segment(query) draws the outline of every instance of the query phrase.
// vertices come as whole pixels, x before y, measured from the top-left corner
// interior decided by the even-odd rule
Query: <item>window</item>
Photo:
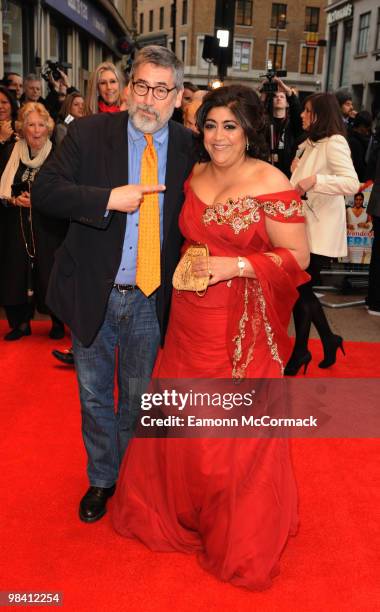
[[[58,61],[59,59],[59,31],[57,27],[50,20],[50,51],[49,56],[52,61]]]
[[[326,83],[326,91],[332,91],[334,87],[334,72],[336,56],[337,40],[337,25],[335,25],[330,27],[329,37],[328,58],[327,78]]]
[[[160,30],[164,29],[164,7],[160,7],[159,16],[159,28]]]
[[[276,44],[270,42],[268,53],[268,60],[272,62],[272,68],[275,70],[279,70],[283,69],[284,57],[285,45],[280,43]]]
[[[319,32],[319,21],[320,9],[316,7],[306,7],[305,12],[305,32]]]
[[[375,50],[379,50],[380,48],[380,8],[378,8],[377,23],[376,35],[375,44]]]
[[[173,28],[174,26],[174,6],[175,6],[173,2],[170,6],[170,27]]]
[[[252,0],[238,0],[236,4],[236,16],[235,20],[237,25],[250,26],[252,25]]]
[[[234,41],[233,56],[233,69],[240,71],[247,71],[250,69],[251,47],[251,42],[245,41]]]
[[[197,63],[198,67],[202,70],[207,70],[211,69],[211,65],[205,61],[202,57],[203,50],[204,44],[204,37],[200,35],[197,39]]]
[[[370,12],[360,15],[359,23],[359,27],[357,49],[357,53],[360,54],[367,53],[368,49],[368,38],[370,22]]]
[[[181,39],[180,42],[181,49],[180,52],[180,59],[181,59],[183,63],[185,63],[186,55],[186,39]]]
[[[67,62],[67,30],[62,23],[56,21],[50,16],[50,49],[49,58],[54,61]]]
[[[153,30],[153,26],[154,14],[153,10],[150,10],[149,13],[149,32],[152,32]]]
[[[286,4],[272,3],[271,26],[271,28],[278,29],[286,29],[286,24],[287,6]]]
[[[81,68],[87,70],[89,69],[89,42],[88,38],[82,35],[79,36],[80,44],[80,50]]]
[[[144,14],[142,13],[140,13],[139,18],[139,33],[142,34],[143,34],[144,28]]]
[[[315,73],[316,57],[316,53],[317,49],[315,47],[301,46],[301,65],[300,72],[303,74],[310,74],[310,75]]]
[[[26,40],[23,37],[23,21],[22,8],[13,2],[8,2],[5,6],[2,2],[3,7],[2,12],[3,19],[2,23],[3,29],[3,35],[4,69],[6,72],[15,71],[22,75],[23,73],[23,48]]]
[[[97,65],[103,61],[103,49],[101,45],[100,44],[96,44],[94,50],[94,65]]]
[[[187,0],[183,0],[182,5],[182,19],[181,24],[186,26],[187,22],[188,4]]]
[[[344,21],[343,49],[341,64],[341,70],[339,84],[340,87],[345,87],[350,85],[350,70],[351,48],[351,44],[353,24],[353,19]]]

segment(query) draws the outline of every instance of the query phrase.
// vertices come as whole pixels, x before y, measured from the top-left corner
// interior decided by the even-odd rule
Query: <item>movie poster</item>
[[[372,188],[372,184],[361,192],[352,196],[346,196],[347,239],[348,243],[348,255],[341,261],[357,264],[369,264],[370,262],[373,239],[373,230],[371,218],[367,213],[367,206]]]

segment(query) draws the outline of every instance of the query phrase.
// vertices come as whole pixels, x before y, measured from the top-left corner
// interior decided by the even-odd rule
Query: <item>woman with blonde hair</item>
[[[85,99],[86,114],[95,114],[99,112],[120,112],[121,95],[124,85],[124,78],[120,72],[112,62],[103,62],[96,67],[92,74]]]
[[[55,250],[63,239],[66,231],[66,224],[44,217],[33,209],[30,194],[32,184],[37,174],[51,152],[52,146],[50,139],[55,124],[44,106],[36,102],[28,102],[19,110],[16,129],[20,136],[20,140],[16,142],[0,181],[0,196],[2,203],[6,208],[6,227],[4,232],[3,257],[0,263],[0,302],[4,307],[11,330],[5,335],[4,340],[13,341],[31,334],[30,321],[33,317],[35,305],[40,312],[51,314],[52,326],[49,336],[54,339],[62,338],[64,334],[64,325],[50,313],[44,304],[48,280]]]

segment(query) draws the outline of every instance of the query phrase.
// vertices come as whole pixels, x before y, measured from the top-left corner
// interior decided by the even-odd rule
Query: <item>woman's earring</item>
[[[248,153],[249,149],[249,145],[250,146],[248,138],[247,137],[246,144],[246,150]]]

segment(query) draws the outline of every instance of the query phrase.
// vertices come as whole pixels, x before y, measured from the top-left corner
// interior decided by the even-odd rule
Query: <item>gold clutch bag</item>
[[[172,281],[173,287],[178,290],[195,291],[197,295],[202,296],[206,293],[209,281],[209,277],[195,277],[192,273],[192,262],[194,258],[202,256],[208,258],[209,254],[208,246],[205,244],[192,244],[185,252],[179,262],[175,270]]]

